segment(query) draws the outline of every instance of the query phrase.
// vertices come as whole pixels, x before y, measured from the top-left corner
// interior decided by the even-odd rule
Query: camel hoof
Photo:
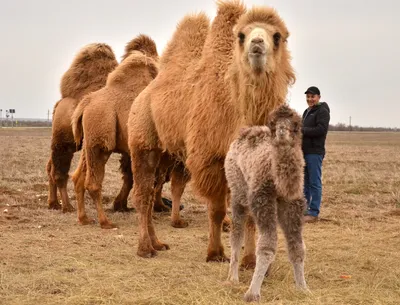
[[[296,289],[302,293],[303,293],[307,295],[311,295],[313,294],[310,289],[309,289],[305,283],[301,285],[296,285]]]
[[[133,212],[136,210],[133,208],[128,208],[127,206],[123,206],[114,204],[113,209],[114,212],[118,212],[125,213]]]
[[[230,274],[229,274],[227,279],[224,283],[228,286],[232,286],[240,284],[239,283],[239,279],[238,277],[236,278]]]
[[[250,270],[255,269],[256,265],[256,255],[252,254],[248,255],[247,255],[242,258],[241,266],[240,266],[242,270]]]
[[[162,203],[156,203],[154,206],[154,211],[157,212],[169,212],[170,210],[170,208]]]
[[[222,224],[222,228],[223,232],[230,232],[231,224],[231,223],[230,219],[224,219]]]
[[[127,202],[126,200],[124,201],[114,201],[113,206],[114,213],[115,212],[131,212],[135,210],[134,208],[128,208],[127,206]]]
[[[225,281],[221,284],[226,287],[231,287],[235,286],[239,284],[239,283],[238,279],[237,281],[235,280],[229,279]]]
[[[171,222],[172,227],[177,228],[185,228],[189,226],[188,222],[181,219],[176,220]]]
[[[53,210],[61,210],[62,208],[61,204],[57,201],[53,201],[55,202],[49,202],[48,209]]]
[[[252,291],[247,291],[245,295],[244,296],[244,301],[249,302],[259,302],[260,300],[260,294],[256,294],[251,292]]]
[[[146,249],[140,249],[137,251],[137,255],[144,258],[152,258],[156,256],[157,256],[157,251],[153,248],[150,248]]]
[[[86,215],[84,218],[83,216],[80,220],[79,218],[78,220],[81,225],[85,225],[94,224],[95,222],[95,220],[87,217]]]
[[[230,262],[230,259],[223,254],[224,253],[220,254],[210,253],[207,257],[206,262],[219,262],[221,263],[226,262]]]
[[[160,243],[162,242],[158,242],[156,243],[155,243],[152,245],[155,250],[160,251],[165,251],[170,249],[169,245],[168,244]]]
[[[70,204],[69,203],[67,204],[63,204],[62,207],[62,211],[63,213],[67,213],[74,212],[75,211],[74,207]]]
[[[109,222],[105,222],[107,223],[100,223],[101,228],[104,229],[113,229],[118,228],[117,225],[114,224]]]

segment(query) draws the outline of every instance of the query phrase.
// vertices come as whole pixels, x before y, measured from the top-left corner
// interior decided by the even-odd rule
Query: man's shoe
[[[306,223],[314,223],[318,221],[318,217],[317,216],[307,215],[305,217],[304,215],[303,222]]]

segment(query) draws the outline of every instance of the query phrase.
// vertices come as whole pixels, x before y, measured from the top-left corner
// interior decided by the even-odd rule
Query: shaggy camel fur
[[[162,154],[163,149],[159,140],[152,112],[152,96],[153,92],[160,97],[165,88],[173,88],[178,85],[192,88],[195,64],[200,59],[202,50],[209,28],[209,19],[204,13],[186,16],[177,26],[176,32],[164,51],[160,61],[160,70],[156,79],[137,97],[132,105],[128,122],[129,147],[131,152],[132,170],[136,180],[133,190],[133,197],[139,213],[140,229],[138,255],[145,257],[155,256],[158,250],[170,249],[168,245],[162,243],[157,239],[152,221],[152,205],[155,194],[154,181],[159,185],[162,181],[157,172],[161,168],[172,166],[171,177],[171,192],[173,205],[172,214],[172,223],[179,225],[178,210],[179,203],[186,183],[190,177],[181,162],[171,162],[171,156],[166,152]],[[177,127],[185,130],[187,126],[179,123],[188,112],[189,104],[177,104],[174,110],[167,104],[160,104],[157,112],[158,116],[163,106],[170,112],[163,115],[163,119],[158,121],[167,130],[172,127],[171,133]],[[177,91],[164,92],[166,99],[171,100],[176,99],[180,101],[185,99],[185,95]],[[181,117],[176,116],[179,111]],[[178,141],[182,137],[176,137]],[[158,87],[161,91],[157,92]]]
[[[307,289],[304,274],[304,263],[305,249],[302,237],[302,220],[305,203],[303,192],[303,185],[304,161],[301,146],[301,117],[286,105],[282,105],[272,116],[269,128],[265,126],[256,126],[243,129],[239,137],[232,143],[225,160],[225,168],[226,176],[231,193],[232,222],[231,241],[231,260],[228,280],[239,283],[238,272],[238,261],[243,239],[245,222],[247,217],[253,218],[259,231],[259,237],[257,245],[257,254],[256,267],[250,287],[245,295],[245,301],[258,301],[260,297],[260,290],[266,271],[274,258],[277,244],[277,219],[283,231],[288,245],[289,259],[293,266],[296,285],[302,289]]]
[[[88,224],[94,221],[87,217],[84,204],[84,192],[86,187],[97,208],[98,218],[101,227],[107,229],[116,227],[107,218],[102,207],[102,186],[105,170],[105,165],[112,152],[121,153],[129,162],[128,135],[126,126],[131,105],[136,96],[155,78],[158,72],[158,56],[155,43],[152,39],[144,35],[140,35],[132,41],[131,45],[135,45],[134,49],[110,75],[104,88],[86,96],[78,106],[72,116],[72,126],[76,144],[80,145],[83,137],[83,152],[78,167],[73,175],[78,205],[78,219],[81,224]],[[132,186],[132,177],[129,185]],[[130,188],[126,191],[129,195]]]
[[[63,212],[69,212],[74,210],[69,201],[67,190],[68,175],[73,155],[77,150],[74,139],[71,126],[71,115],[84,95],[97,90],[105,86],[108,74],[115,69],[118,63],[111,48],[107,44],[95,43],[86,46],[80,50],[74,59],[70,67],[65,73],[62,78],[60,87],[61,91],[62,99],[55,104],[53,111],[52,133],[51,148],[51,155],[47,165],[47,171],[49,179],[49,190],[48,203],[49,209],[62,209],[57,197],[57,189],[59,190],[62,201],[62,208]]]
[[[207,200],[209,213],[210,237],[208,248],[207,261],[227,261],[221,241],[221,225],[226,214],[227,183],[224,172],[224,160],[230,144],[243,124],[252,125],[266,124],[270,113],[285,101],[288,87],[295,80],[286,43],[289,33],[284,23],[273,9],[264,7],[252,9],[245,14],[245,7],[237,1],[218,1],[218,12],[209,29],[208,21],[203,15],[186,17],[178,27],[169,45],[170,49],[163,61],[163,66],[158,76],[138,97],[133,103],[128,123],[129,142],[132,158],[132,171],[138,182],[134,186],[134,198],[140,214],[140,231],[138,255],[148,257],[156,255],[156,250],[169,248],[157,239],[151,219],[151,199],[154,194],[153,183],[156,170],[165,151],[178,160],[183,161],[188,169],[196,192]],[[254,238],[250,238],[247,246],[249,254],[254,252],[255,243]],[[207,34],[204,44],[201,38]],[[176,188],[183,189],[184,183]],[[245,266],[250,263],[244,259]]]

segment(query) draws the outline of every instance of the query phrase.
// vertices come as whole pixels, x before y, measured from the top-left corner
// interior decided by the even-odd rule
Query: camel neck
[[[283,92],[279,91],[273,79],[270,78],[265,75],[258,77],[243,74],[239,77],[243,80],[239,82],[240,86],[238,89],[239,95],[239,102],[242,114],[244,117],[246,124],[251,125],[266,125],[270,116],[271,112],[284,102],[283,98],[284,94]]]

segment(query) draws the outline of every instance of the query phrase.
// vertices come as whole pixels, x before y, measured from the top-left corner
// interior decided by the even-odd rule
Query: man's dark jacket
[[[323,102],[314,106],[310,109],[306,109],[303,114],[303,126],[302,130],[303,136],[302,148],[304,154],[316,154],[325,155],[325,143],[326,137],[328,130],[330,118],[330,110],[328,104]]]

